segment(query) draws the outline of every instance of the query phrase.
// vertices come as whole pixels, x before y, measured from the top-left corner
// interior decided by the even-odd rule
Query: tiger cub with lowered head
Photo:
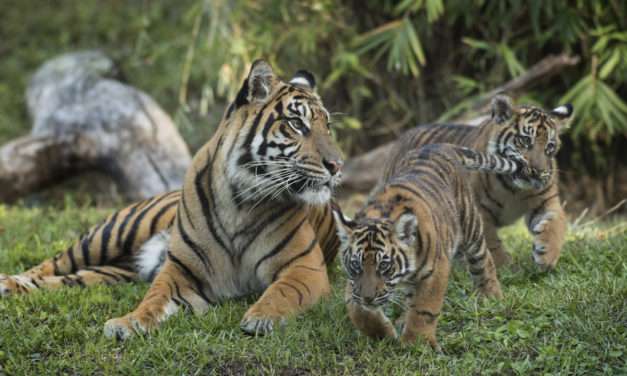
[[[182,307],[200,314],[224,299],[260,293],[260,298],[248,309],[241,322],[241,330],[254,335],[271,332],[274,325],[314,304],[330,290],[326,265],[334,259],[339,243],[335,231],[329,202],[334,188],[340,180],[341,153],[331,137],[329,114],[314,89],[315,81],[310,73],[300,70],[288,83],[279,79],[265,61],[256,61],[237,96],[227,109],[216,132],[208,143],[197,152],[187,173],[182,190],[137,203],[112,215],[103,223],[95,227],[64,252],[19,275],[0,277],[0,296],[70,285],[83,286],[102,283],[111,284],[142,279],[153,282],[140,305],[132,313],[107,321],[104,330],[105,335],[122,339],[152,330]]]
[[[475,199],[463,168],[502,174],[510,174],[525,168],[523,163],[449,144],[435,144],[407,152],[404,157],[393,161],[387,174],[371,195],[365,207],[351,220],[343,216],[338,207],[333,208],[341,244],[341,259],[348,278],[346,297],[349,317],[356,327],[370,337],[397,337],[394,326],[381,310],[387,302],[395,302],[405,306],[401,342],[411,343],[420,335],[434,348],[439,349],[435,334],[438,317],[444,300],[452,257],[458,252],[466,258],[475,284],[481,293],[488,297],[501,298],[502,294],[495,267],[484,237],[481,216],[475,205]],[[396,296],[400,289],[405,297]]]
[[[565,237],[567,222],[559,197],[556,155],[560,147],[560,134],[567,126],[573,111],[571,104],[562,105],[549,112],[534,106],[514,106],[508,96],[498,95],[491,100],[492,116],[477,126],[445,124],[421,125],[409,131],[400,138],[398,149],[398,157],[410,150],[432,143],[452,143],[483,152],[495,153],[501,156],[522,155],[527,162],[528,168],[511,175],[483,173],[472,174],[471,182],[484,223],[486,240],[497,266],[509,263],[512,257],[505,251],[497,234],[498,228],[511,224],[524,215],[526,224],[533,237],[533,260],[542,269],[553,269],[557,264]]]

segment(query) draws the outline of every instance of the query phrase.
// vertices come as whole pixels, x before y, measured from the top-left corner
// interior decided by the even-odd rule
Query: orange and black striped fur
[[[493,173],[511,174],[525,167],[521,163],[489,154],[482,154],[463,147],[447,144],[434,144],[410,151],[393,163],[363,209],[351,220],[343,216],[337,207],[333,208],[341,244],[341,259],[348,278],[346,293],[349,317],[356,327],[368,336],[377,338],[397,336],[394,326],[383,312],[382,307],[391,301],[406,308],[400,320],[404,323],[400,340],[405,343],[413,343],[420,336],[434,348],[439,348],[435,335],[437,320],[443,304],[452,257],[458,253],[466,258],[475,284],[481,293],[490,297],[501,298],[502,294],[495,267],[483,234],[483,225],[465,169],[482,170]]]
[[[105,335],[122,339],[152,330],[181,307],[201,314],[211,305],[225,299],[261,293],[261,297],[245,314],[240,326],[245,332],[259,334],[271,332],[274,324],[309,307],[330,290],[326,266],[335,256],[339,244],[330,207],[331,193],[340,180],[341,154],[330,135],[328,114],[314,89],[314,77],[309,73],[301,70],[288,82],[281,81],[265,61],[256,61],[237,97],[227,110],[214,136],[196,155],[187,173],[183,189],[133,205],[113,215],[92,230],[67,251],[22,274],[3,278],[0,282],[2,295],[67,285],[83,285],[129,281],[141,278],[152,280],[152,285],[137,309],[123,317],[110,320],[105,324]]]
[[[559,133],[565,129],[572,112],[572,105],[560,106],[549,112],[532,106],[513,106],[510,98],[498,95],[492,100],[492,117],[478,126],[456,125],[424,125],[416,127],[399,140],[397,159],[409,150],[433,143],[451,143],[471,148],[478,151],[494,153],[505,157],[522,156],[527,162],[529,168],[512,175],[496,175],[483,172],[472,174],[472,185],[483,218],[487,242],[497,266],[507,264],[511,258],[504,249],[497,235],[498,228],[512,223],[524,215],[529,230],[533,236],[533,259],[543,269],[553,269],[558,261],[566,230],[566,218],[559,199],[557,166],[555,156],[560,146]]]

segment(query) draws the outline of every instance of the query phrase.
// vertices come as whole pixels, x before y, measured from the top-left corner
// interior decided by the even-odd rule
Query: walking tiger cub
[[[326,265],[334,259],[339,243],[335,231],[329,201],[340,179],[341,153],[331,137],[329,114],[314,90],[315,82],[311,73],[300,71],[288,83],[279,80],[265,61],[256,61],[236,98],[228,108],[216,132],[209,142],[198,151],[187,173],[182,191],[174,192],[135,204],[116,213],[90,231],[66,251],[30,270],[18,275],[0,277],[1,296],[66,285],[110,284],[141,279],[152,280],[152,285],[137,309],[123,317],[110,320],[105,324],[104,335],[122,339],[152,330],[182,306],[200,314],[223,299],[261,293],[260,299],[245,313],[240,328],[248,333],[263,334],[272,331],[274,324],[309,307],[330,290]]]
[[[353,221],[343,216],[339,208],[333,207],[341,245],[341,259],[348,276],[346,295],[349,317],[356,327],[367,335],[376,338],[397,336],[394,326],[382,311],[382,306],[389,302],[395,302],[405,307],[401,342],[413,343],[418,336],[423,337],[434,349],[439,349],[435,334],[438,316],[442,307],[447,286],[451,258],[458,252],[466,258],[475,284],[481,293],[488,297],[501,298],[502,294],[495,267],[483,234],[483,225],[467,175],[460,167],[500,174],[511,174],[526,168],[521,162],[502,158],[491,154],[482,154],[463,147],[447,144],[435,144],[406,152],[402,158],[392,161],[390,169]]]
[[[533,237],[533,261],[543,269],[553,269],[558,261],[566,230],[566,218],[559,198],[557,168],[555,156],[560,146],[559,134],[566,128],[573,111],[571,104],[560,106],[549,112],[533,106],[514,107],[509,97],[499,95],[492,100],[492,117],[477,126],[441,124],[418,126],[401,137],[398,147],[398,158],[409,150],[433,143],[452,143],[483,152],[493,153],[506,157],[513,155],[523,155],[530,168],[512,175],[483,173],[471,174],[472,185],[484,223],[486,240],[497,266],[509,263],[512,257],[505,251],[497,234],[498,228],[512,223],[524,215],[527,226]]]

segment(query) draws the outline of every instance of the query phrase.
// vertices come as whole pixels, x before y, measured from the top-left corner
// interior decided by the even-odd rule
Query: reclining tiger
[[[345,297],[349,316],[354,325],[366,335],[377,338],[397,337],[395,328],[381,308],[389,302],[394,302],[406,308],[400,321],[404,323],[400,340],[405,343],[414,343],[417,338],[423,338],[435,349],[439,349],[435,334],[437,322],[444,300],[452,256],[463,255],[469,264],[469,270],[476,286],[482,294],[488,297],[501,298],[502,294],[495,267],[483,234],[483,225],[466,172],[460,167],[500,174],[511,174],[527,168],[520,160],[510,160],[491,154],[482,154],[466,148],[449,144],[433,144],[409,151],[401,158],[393,160],[385,176],[371,195],[364,208],[351,220],[344,216],[338,207],[333,207],[341,245],[341,259],[348,278]]]
[[[125,316],[107,321],[103,330],[106,336],[125,339],[134,334],[150,332],[182,306],[200,314],[223,299],[262,293],[257,302],[248,309],[240,324],[242,330],[253,335],[270,333],[276,324],[314,304],[330,290],[326,265],[334,259],[339,244],[330,207],[331,194],[341,178],[342,154],[332,139],[329,114],[315,91],[315,79],[309,72],[300,71],[288,82],[281,81],[266,62],[259,60],[254,63],[236,98],[227,109],[213,137],[196,154],[187,172],[182,190],[166,194],[134,204],[113,214],[86,234],[64,252],[21,274],[0,277],[0,296],[28,292],[38,289],[53,289],[66,285],[110,284],[140,280],[153,281],[138,308]]]
[[[553,269],[557,264],[565,237],[567,221],[559,198],[556,154],[560,147],[559,135],[567,126],[573,110],[570,104],[560,106],[549,112],[534,106],[515,107],[508,96],[498,95],[492,99],[492,117],[477,126],[443,124],[421,125],[409,131],[400,138],[398,149],[398,157],[408,150],[432,143],[452,143],[480,151],[494,153],[503,156],[522,155],[530,168],[512,175],[481,173],[471,174],[472,184],[483,219],[488,246],[498,267],[511,262],[511,256],[505,250],[497,234],[497,229],[510,224],[525,215],[526,225],[534,238],[532,250],[533,260],[543,270]]]

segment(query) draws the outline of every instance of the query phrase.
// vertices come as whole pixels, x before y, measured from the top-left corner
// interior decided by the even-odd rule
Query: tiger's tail
[[[475,170],[489,172],[499,174],[511,174],[522,171],[525,167],[523,159],[505,158],[492,153],[484,153],[465,147],[457,146],[453,148],[458,157],[458,160],[463,167],[470,170]]]

